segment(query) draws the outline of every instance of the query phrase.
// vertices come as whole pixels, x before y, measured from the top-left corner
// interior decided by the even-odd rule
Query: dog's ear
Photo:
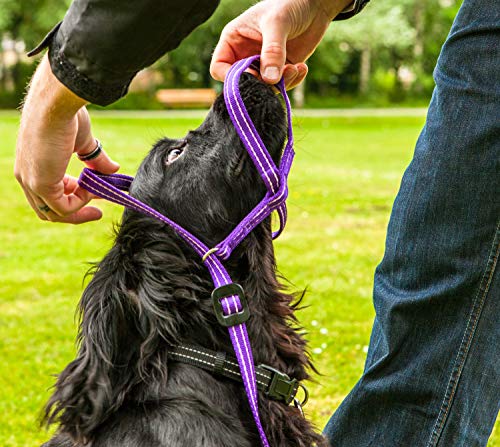
[[[80,304],[79,351],[76,359],[69,364],[59,376],[55,386],[55,390],[46,407],[44,420],[49,424],[59,421],[64,431],[80,442],[91,440],[95,431],[109,416],[120,408],[126,399],[134,399],[134,393],[144,390],[143,383],[155,395],[159,395],[161,390],[153,388],[166,385],[168,372],[167,363],[168,346],[179,344],[181,334],[191,334],[199,328],[207,327],[207,315],[211,315],[211,301],[201,304],[197,297],[201,292],[200,286],[193,286],[188,272],[193,272],[191,262],[184,257],[177,238],[161,224],[153,222],[148,218],[126,211],[114,246],[94,271],[94,276],[84,292]]]
[[[140,379],[137,369],[137,359],[142,337],[137,323],[138,309],[128,285],[130,281],[129,269],[120,258],[119,251],[114,247],[95,270],[94,276],[84,292],[80,303],[81,321],[79,331],[79,351],[76,359],[69,364],[59,376],[53,394],[46,407],[45,419],[48,424],[59,421],[64,431],[80,442],[87,442],[93,432],[106,418],[109,414],[121,406],[126,394]]]

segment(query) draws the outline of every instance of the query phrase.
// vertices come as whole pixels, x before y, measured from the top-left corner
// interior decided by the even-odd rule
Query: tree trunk
[[[7,89],[7,76],[6,69],[5,56],[1,41],[2,40],[2,36],[0,34],[0,91],[6,91]]]
[[[369,46],[363,48],[361,52],[360,64],[359,83],[359,90],[360,94],[365,95],[368,91],[370,77],[371,65],[371,50]]]
[[[22,91],[25,87],[24,85],[20,85],[22,80],[21,79],[21,71],[20,66],[21,58],[17,48],[17,42],[21,40],[20,28],[23,21],[23,17],[19,15],[16,15],[15,19],[12,23],[12,25],[9,31],[10,36],[13,42],[13,51],[14,59],[12,64],[10,68],[10,75],[13,85],[14,91]]]
[[[303,108],[305,103],[305,85],[306,81],[304,80],[303,82],[293,89],[292,97],[294,103],[294,107],[299,108]]]
[[[415,14],[415,44],[413,49],[414,63],[414,68],[418,76],[423,73],[424,68],[423,65],[424,41],[425,25],[425,13],[427,0],[420,0],[415,3],[414,16]],[[421,83],[417,82],[414,87],[416,94],[421,94],[423,90],[423,87]]]
[[[12,65],[10,70],[11,72],[11,77],[14,88],[14,91],[23,91],[24,87],[26,86],[22,85],[21,73],[20,60],[20,56],[17,50],[14,50],[15,60],[14,64]]]
[[[413,50],[413,54],[418,65],[422,64],[421,63],[421,59],[423,54],[424,46],[424,36],[425,18],[426,0],[420,0],[415,3],[415,8],[414,12],[415,18],[415,44]],[[417,68],[421,68],[420,66]]]

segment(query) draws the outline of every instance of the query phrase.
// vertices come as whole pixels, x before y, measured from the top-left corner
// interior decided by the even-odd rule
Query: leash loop
[[[302,417],[304,417],[304,412],[301,404],[299,400],[295,398],[294,399],[294,405],[299,411]]]
[[[213,254],[220,250],[219,249],[218,247],[214,247],[206,252],[202,257],[202,262],[205,262],[208,257]]]
[[[300,403],[301,407],[304,407],[307,403],[309,399],[309,392],[307,388],[300,382],[298,383],[298,387],[302,389],[304,393],[304,397],[303,399]]]

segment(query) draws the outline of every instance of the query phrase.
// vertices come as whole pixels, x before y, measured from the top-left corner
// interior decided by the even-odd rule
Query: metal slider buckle
[[[215,314],[219,323],[223,326],[230,327],[246,322],[250,316],[248,305],[243,288],[237,283],[226,284],[213,290],[212,297]],[[232,314],[226,315],[220,301],[222,298],[226,298],[233,295],[237,295],[240,301],[241,307],[240,311]]]
[[[299,386],[301,386],[296,379],[291,379],[288,375],[277,370],[267,365],[261,364],[260,367],[271,372],[272,373],[271,382],[267,391],[266,394],[269,398],[284,401],[288,406],[294,399]]]

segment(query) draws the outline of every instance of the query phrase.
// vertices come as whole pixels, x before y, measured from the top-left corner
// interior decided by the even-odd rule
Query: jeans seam
[[[448,383],[436,422],[430,437],[427,447],[437,447],[446,422],[452,406],[453,400],[457,390],[462,371],[467,359],[472,342],[492,280],[493,275],[495,271],[500,249],[500,220],[497,225],[485,270],[482,276],[481,280],[469,317]]]

